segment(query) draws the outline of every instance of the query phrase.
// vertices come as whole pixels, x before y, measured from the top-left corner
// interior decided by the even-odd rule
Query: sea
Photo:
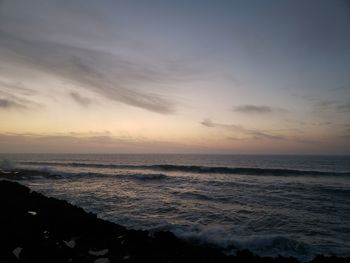
[[[135,229],[141,229],[150,231],[169,230],[179,237],[194,242],[215,247],[227,254],[235,254],[237,250],[248,249],[261,256],[293,256],[302,261],[311,260],[316,254],[344,256],[350,256],[350,156],[242,155],[115,154],[16,154],[8,155],[1,154],[0,159],[1,170],[21,169],[38,171],[16,180],[46,195],[66,200],[73,204],[95,213],[101,218]]]

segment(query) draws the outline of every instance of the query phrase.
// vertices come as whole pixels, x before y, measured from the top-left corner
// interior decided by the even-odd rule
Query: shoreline
[[[66,201],[47,197],[39,193],[32,191],[27,187],[16,182],[5,180],[0,180],[0,208],[2,212],[0,219],[0,262],[93,262],[97,263],[120,262],[258,262],[291,262],[300,262],[296,259],[280,257],[273,258],[256,256],[248,250],[239,251],[235,256],[227,256],[215,248],[191,243],[177,238],[172,232],[162,231],[151,234],[147,231],[128,229],[120,225],[98,218],[95,214],[86,212],[81,208],[70,204]],[[323,256],[319,255],[309,262],[350,262],[350,257]]]

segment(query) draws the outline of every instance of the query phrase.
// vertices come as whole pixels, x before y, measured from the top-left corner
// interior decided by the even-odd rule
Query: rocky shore
[[[179,239],[169,232],[158,232],[152,234],[146,231],[130,230],[122,226],[100,219],[94,214],[86,212],[82,209],[72,205],[65,201],[46,197],[18,183],[5,180],[1,180],[0,187],[0,263],[15,262],[92,262],[97,263],[120,262],[240,262],[282,262],[287,263],[298,262],[295,258],[279,258],[259,257],[246,250],[238,252],[236,256],[228,256],[213,248],[200,246]],[[350,262],[350,258],[343,258],[318,256],[310,262]]]

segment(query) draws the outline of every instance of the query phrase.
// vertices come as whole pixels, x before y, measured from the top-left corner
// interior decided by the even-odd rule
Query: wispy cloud
[[[328,126],[333,124],[333,122],[329,121],[325,121],[323,122],[319,122],[314,124],[314,125],[321,126]]]
[[[0,109],[4,109],[19,108],[25,108],[25,106],[20,104],[17,102],[12,100],[6,99],[1,99],[0,97]]]
[[[140,52],[145,46],[115,29],[116,25],[105,19],[91,4],[79,5],[72,3],[48,3],[44,6],[37,1],[26,11],[26,5],[17,1],[5,1],[6,5],[0,12],[0,68],[11,65],[15,70],[24,68],[28,71],[35,71],[67,82],[111,100],[150,111],[165,114],[173,114],[177,108],[177,102],[170,97],[165,95],[174,82],[179,85],[193,77],[198,77],[198,71],[192,70],[188,63],[181,63],[174,59],[153,56],[151,60],[146,58],[146,52]],[[73,95],[73,99],[82,105],[87,103],[81,100],[84,95],[83,91],[79,93],[80,97]],[[34,16],[30,11],[37,8],[38,17]],[[115,44],[114,48],[102,46],[107,43]],[[137,51],[134,46],[138,46]]]
[[[230,140],[269,140],[286,141],[290,141],[299,143],[304,144],[310,144],[315,143],[315,140],[311,140],[306,138],[301,138],[298,136],[283,135],[280,131],[272,131],[257,129],[247,128],[241,125],[229,124],[217,123],[212,121],[212,120],[208,118],[199,123],[209,128],[217,128],[222,129],[232,134],[225,137]]]
[[[205,126],[208,127],[215,127],[218,125],[215,123],[213,123],[211,119],[207,118],[205,119],[201,122],[200,123]]]
[[[343,112],[350,112],[350,100],[349,102],[341,104],[337,106],[338,111]]]
[[[70,92],[69,94],[72,99],[77,103],[82,106],[87,107],[91,105],[92,101],[90,98],[86,97],[83,96],[76,92]]]
[[[2,91],[0,89],[0,110],[21,109],[23,110],[36,108],[40,106],[39,104],[27,99],[20,96],[13,95],[8,92]]]
[[[334,100],[319,100],[315,102],[314,103],[314,109],[315,107],[317,111],[318,111],[322,110],[321,111],[333,109],[338,103],[338,101]]]
[[[317,111],[324,110],[332,111],[336,113],[343,113],[350,112],[350,101],[344,102],[333,100],[323,100],[315,103],[314,106],[315,107]]]
[[[19,66],[23,66],[53,75],[66,80],[93,91],[109,99],[151,111],[166,114],[173,113],[175,110],[173,102],[154,92],[147,92],[142,86],[161,84],[171,79],[171,73],[156,69],[149,66],[140,64],[129,59],[116,56],[107,52],[68,45],[42,41],[38,42],[18,38],[0,32],[2,50],[6,50],[6,56],[10,63],[19,63]]]
[[[221,128],[227,130],[244,137],[244,138],[259,139],[281,140],[285,140],[288,139],[284,136],[270,132],[257,129],[249,129],[244,127],[244,126],[232,124],[226,124],[216,123],[214,122],[210,119],[205,119],[200,123],[203,125],[210,128],[216,128],[214,127]],[[229,138],[233,138],[237,139],[236,137],[231,137]]]
[[[15,81],[17,82],[9,82],[1,81],[0,79],[0,88],[7,91],[8,92],[19,94],[26,96],[30,96],[38,94],[37,93],[37,92],[31,89],[24,87],[24,86],[21,82]]]
[[[248,104],[244,105],[235,106],[232,111],[236,112],[250,114],[262,114],[275,113],[280,112],[278,113],[286,112],[286,110],[284,109],[268,106],[262,105],[253,105]]]

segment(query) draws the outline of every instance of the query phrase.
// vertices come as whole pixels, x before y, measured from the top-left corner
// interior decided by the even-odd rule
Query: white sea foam
[[[15,162],[8,159],[4,159],[3,160],[2,159],[0,163],[0,167],[2,170],[9,171],[13,170],[17,167],[16,166]]]
[[[299,260],[306,261],[312,259],[317,252],[315,249],[303,242],[295,240],[295,239],[288,237],[276,235],[259,235],[243,236],[239,235],[219,226],[213,227],[205,227],[199,231],[198,229],[190,231],[182,229],[170,229],[179,237],[199,243],[207,245],[214,245],[218,247],[223,248],[226,253],[231,254],[235,254],[237,250],[248,249],[262,256],[271,256],[275,257],[279,255],[288,257],[291,256],[298,258]]]

